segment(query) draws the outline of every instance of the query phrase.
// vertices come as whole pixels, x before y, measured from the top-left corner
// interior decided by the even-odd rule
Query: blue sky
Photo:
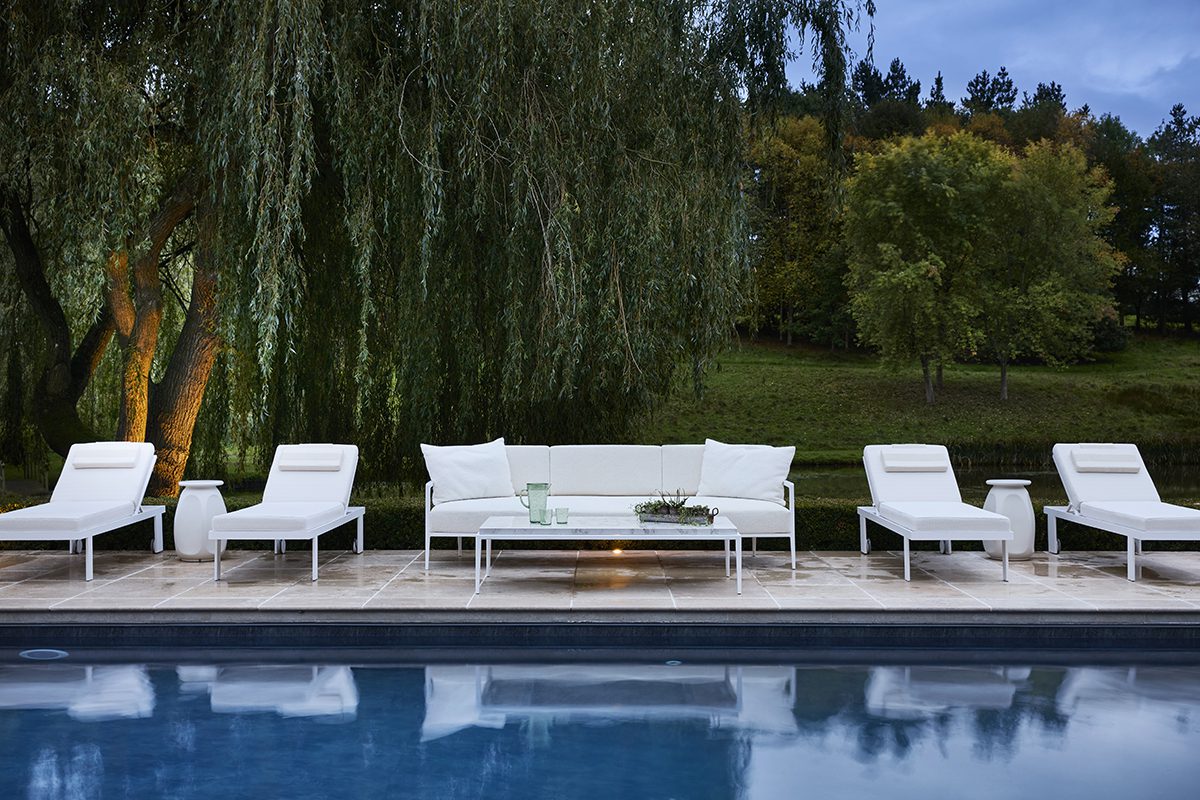
[[[885,73],[892,57],[900,57],[911,75],[921,81],[923,99],[939,69],[943,72],[947,98],[958,102],[965,93],[966,83],[982,68],[993,74],[1005,65],[1020,90],[1032,92],[1038,82],[1058,81],[1063,87],[1071,110],[1087,102],[1095,114],[1110,111],[1143,136],[1151,134],[1175,102],[1184,102],[1190,114],[1200,115],[1200,0],[914,0],[876,0],[874,63]],[[792,83],[811,79],[810,56],[805,52],[789,69]],[[858,58],[866,54],[866,28],[850,37]]]

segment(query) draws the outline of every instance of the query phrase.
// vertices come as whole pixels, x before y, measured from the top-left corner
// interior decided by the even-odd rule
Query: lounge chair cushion
[[[954,503],[961,503],[961,496],[946,448],[938,445],[903,444],[899,445],[870,445],[864,448],[863,461],[873,502],[878,507],[881,503],[920,501]],[[946,468],[933,471],[914,471],[894,468],[905,464],[918,465],[936,465],[945,464]],[[885,456],[894,469],[889,470],[885,463]]]
[[[78,532],[100,525],[113,522],[132,515],[136,510],[136,506],[129,502],[98,501],[82,502],[56,502],[14,510],[0,515],[0,533],[13,532]]]
[[[1007,533],[1012,531],[1009,518],[960,502],[909,501],[911,502],[882,502],[878,507],[879,515],[918,533],[943,532],[950,534]]]
[[[1073,509],[1079,509],[1084,503],[1093,502],[1159,501],[1160,497],[1135,445],[1129,444],[1059,444],[1053,447],[1053,459]]]
[[[345,512],[345,507],[337,503],[268,502],[213,517],[211,530],[225,532],[305,532],[341,517]]]
[[[51,503],[74,502],[128,503],[131,509],[142,501],[155,460],[153,444],[130,442],[100,442],[73,445],[51,495]],[[131,458],[133,463],[132,467],[126,466]]]
[[[780,505],[784,504],[783,483],[787,478],[795,452],[795,446],[777,447],[765,445],[732,445],[706,438],[697,495],[770,501]]]
[[[514,490],[509,461],[503,438],[485,444],[458,446],[435,446],[422,443],[421,447],[428,473],[433,483],[433,500],[435,504],[467,499],[513,496]]]
[[[1110,502],[1100,501],[1083,503],[1080,510],[1083,515],[1099,520],[1149,532],[1200,532],[1200,510],[1161,502],[1147,501],[1118,501]]]
[[[348,504],[357,467],[358,449],[353,445],[331,444],[300,444],[277,446],[263,494],[263,503],[339,503],[344,509]],[[336,469],[330,468],[335,461],[338,465]]]

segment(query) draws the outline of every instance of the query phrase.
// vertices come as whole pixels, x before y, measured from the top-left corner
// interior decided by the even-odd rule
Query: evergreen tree
[[[1039,82],[1032,96],[1027,93],[1023,93],[1022,108],[1045,107],[1054,107],[1065,113],[1067,109],[1065,94],[1059,83],[1052,81],[1048,84]]]
[[[954,105],[946,97],[944,91],[944,83],[942,74],[939,70],[933,82],[928,99],[925,104],[925,109],[932,112],[943,113],[953,112]]]
[[[851,78],[851,89],[863,108],[869,109],[885,97],[885,84],[883,76],[869,61],[861,61],[854,69]]]
[[[1001,67],[995,76],[990,75],[987,70],[983,70],[971,79],[967,86],[967,96],[960,101],[965,110],[971,115],[1013,110],[1017,95],[1017,90],[1005,67]]]
[[[884,98],[913,105],[918,105],[921,85],[919,81],[912,80],[908,74],[903,64],[899,58],[894,58],[890,65],[888,74],[884,80],[883,87]]]

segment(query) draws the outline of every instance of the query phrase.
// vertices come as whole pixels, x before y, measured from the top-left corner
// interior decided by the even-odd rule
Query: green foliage
[[[1001,66],[995,76],[990,76],[987,70],[983,70],[974,76],[967,84],[967,96],[961,99],[962,108],[970,115],[1012,111],[1017,97],[1017,90],[1005,67]]]
[[[927,400],[933,400],[930,365],[949,360],[973,346],[975,337],[973,300],[978,257],[977,243],[991,236],[994,219],[988,212],[1010,169],[1008,160],[993,146],[963,132],[949,137],[929,136],[899,140],[876,155],[863,155],[847,192],[847,233],[850,256],[848,280],[852,308],[862,339],[892,361],[920,360],[925,373]]]

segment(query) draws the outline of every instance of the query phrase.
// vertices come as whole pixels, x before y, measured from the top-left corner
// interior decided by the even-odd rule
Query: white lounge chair
[[[901,535],[903,539],[904,579],[910,581],[910,540],[940,542],[940,552],[950,553],[952,539],[1002,542],[1002,580],[1008,581],[1008,542],[1014,538],[1009,518],[963,503],[946,448],[941,445],[873,445],[865,447],[863,459],[874,505],[858,507],[861,553],[868,554],[872,548],[866,532],[868,520]]]
[[[72,445],[49,502],[0,514],[0,541],[68,541],[70,552],[86,551],[85,580],[93,580],[93,537],[150,518],[154,520],[153,553],[163,551],[162,516],[166,507],[141,505],[156,458],[153,446],[148,443],[124,442],[101,442]]]
[[[1135,555],[1141,552],[1141,543],[1145,540],[1174,541],[1200,541],[1200,510],[1162,502],[1136,446],[1132,444],[1081,444],[1056,444],[1053,449],[1053,458],[1069,499],[1069,506],[1046,506],[1049,552],[1060,553],[1060,545],[1055,525],[1060,519],[1127,537],[1127,579],[1136,581]]]
[[[285,540],[310,540],[312,550],[312,581],[318,580],[318,536],[352,521],[358,522],[354,552],[362,553],[364,507],[348,507],[358,459],[358,448],[352,445],[320,444],[282,445],[277,448],[264,490],[263,503],[213,517],[209,537],[214,543],[214,580],[220,580],[220,550],[228,540],[271,540],[277,554],[285,551]]]

